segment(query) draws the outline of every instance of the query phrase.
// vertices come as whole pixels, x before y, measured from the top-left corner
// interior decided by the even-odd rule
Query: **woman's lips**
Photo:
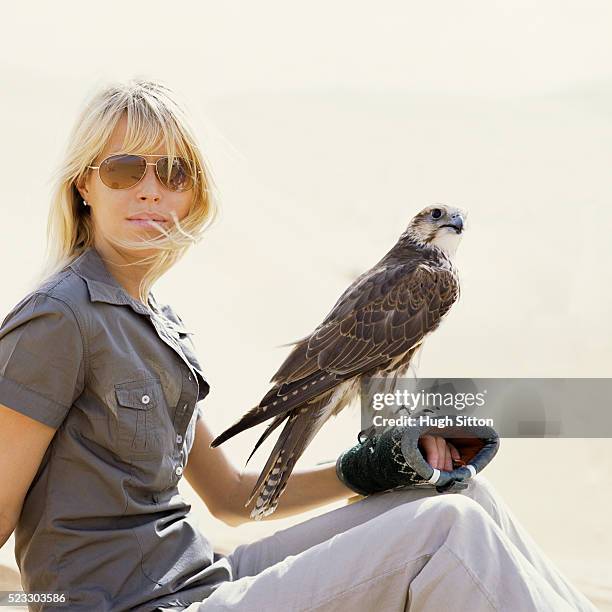
[[[163,225],[167,223],[167,221],[156,221],[149,219],[128,219],[129,222],[138,225],[144,226],[151,225],[155,223]]]

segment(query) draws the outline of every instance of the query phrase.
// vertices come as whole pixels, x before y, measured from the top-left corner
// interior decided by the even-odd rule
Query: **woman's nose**
[[[138,184],[139,190],[138,197],[142,200],[147,200],[158,201],[161,196],[161,183],[157,177],[154,164],[148,164],[145,175],[142,180]]]

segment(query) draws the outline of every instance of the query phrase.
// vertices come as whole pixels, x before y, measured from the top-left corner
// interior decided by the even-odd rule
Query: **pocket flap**
[[[157,379],[140,380],[130,381],[114,384],[117,401],[121,406],[144,410],[149,410],[158,404],[161,396],[161,382]]]

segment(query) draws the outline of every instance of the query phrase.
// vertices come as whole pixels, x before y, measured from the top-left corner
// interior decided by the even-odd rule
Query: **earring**
[[[83,199],[83,204],[84,206],[88,206],[88,203],[84,200]]]

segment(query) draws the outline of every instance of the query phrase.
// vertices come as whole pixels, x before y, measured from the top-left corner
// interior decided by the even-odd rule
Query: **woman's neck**
[[[111,247],[102,243],[94,243],[94,247],[102,259],[107,269],[115,279],[134,300],[140,301],[139,289],[140,283],[148,268],[148,264],[137,264],[131,263],[139,257],[128,259],[122,254]]]

